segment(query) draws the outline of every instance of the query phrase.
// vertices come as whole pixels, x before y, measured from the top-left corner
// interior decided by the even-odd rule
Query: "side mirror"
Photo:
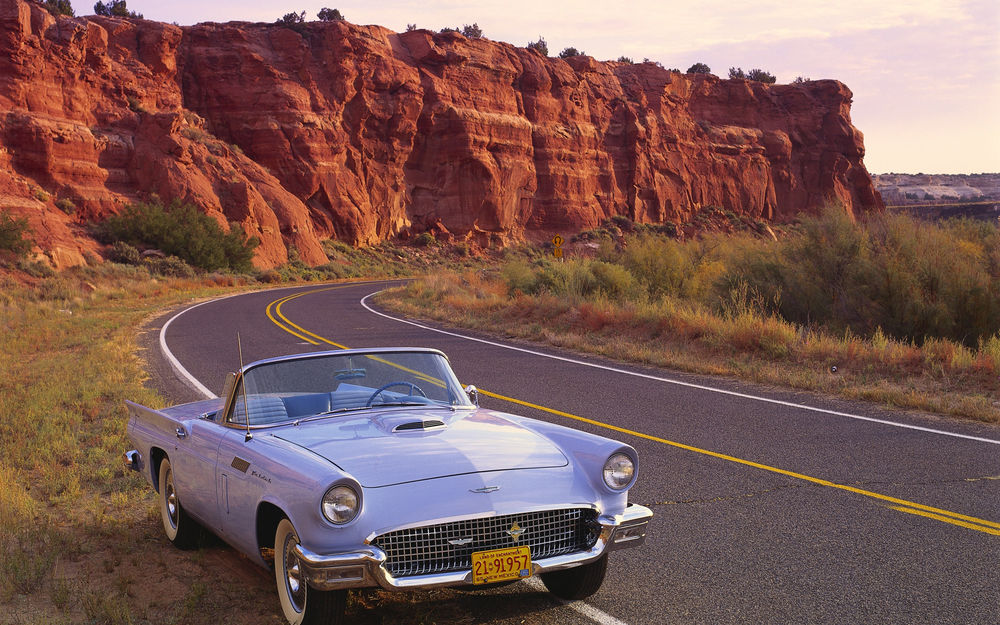
[[[470,400],[475,406],[479,407],[478,389],[472,385],[467,385],[464,389]]]

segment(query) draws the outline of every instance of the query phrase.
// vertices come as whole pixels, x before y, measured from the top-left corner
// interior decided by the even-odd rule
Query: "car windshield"
[[[245,373],[228,420],[232,423],[246,424],[248,412],[250,425],[267,425],[319,415],[345,413],[366,408],[410,406],[470,407],[471,403],[461,388],[446,359],[440,353],[416,351],[377,351],[311,355],[252,366]]]

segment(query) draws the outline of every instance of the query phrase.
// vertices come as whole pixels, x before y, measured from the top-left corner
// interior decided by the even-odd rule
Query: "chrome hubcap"
[[[285,542],[285,562],[286,584],[289,598],[293,607],[297,612],[301,612],[304,606],[306,591],[306,585],[302,579],[299,560],[292,550],[297,541],[295,536],[289,535]]]
[[[170,522],[173,527],[177,526],[178,509],[176,496],[172,482],[172,471],[167,474],[165,489],[166,505],[167,511]]]

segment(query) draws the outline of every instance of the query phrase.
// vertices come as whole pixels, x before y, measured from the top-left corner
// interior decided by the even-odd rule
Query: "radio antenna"
[[[246,427],[245,442],[249,442],[253,437],[250,429],[248,403],[247,397],[246,384],[243,368],[244,368],[240,335],[238,331],[237,333],[238,348],[240,363],[240,369],[241,385],[243,398]]]

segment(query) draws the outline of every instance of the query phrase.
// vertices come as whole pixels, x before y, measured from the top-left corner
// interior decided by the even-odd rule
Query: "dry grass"
[[[157,597],[140,591],[145,575],[136,569],[150,543],[160,541],[150,516],[152,501],[148,486],[134,474],[126,474],[119,460],[126,445],[124,398],[162,406],[162,400],[142,383],[145,377],[134,340],[136,329],[150,313],[190,298],[220,293],[227,288],[211,280],[154,280],[145,271],[108,265],[99,269],[88,268],[37,281],[4,274],[0,302],[0,558],[0,615],[0,622],[48,623],[75,622],[114,623],[169,622],[180,614],[175,609],[156,609]]]

